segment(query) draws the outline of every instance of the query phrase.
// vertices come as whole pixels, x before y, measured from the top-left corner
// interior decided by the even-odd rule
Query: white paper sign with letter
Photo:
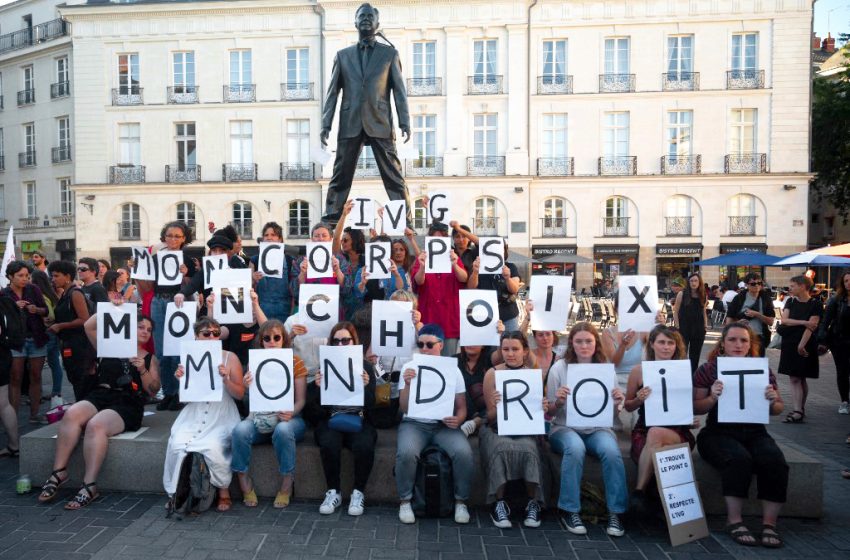
[[[567,384],[571,392],[567,399],[566,425],[575,428],[609,428],[613,426],[613,418],[614,404],[611,392],[617,385],[616,375],[613,364],[569,364],[567,372]]]
[[[460,336],[459,345],[464,346],[495,346],[499,345],[498,322],[498,307],[497,294],[495,290],[460,290],[459,295],[460,327]]]
[[[374,227],[375,221],[375,203],[372,198],[364,197],[353,197],[354,206],[347,218],[346,225],[352,229],[369,230]]]
[[[251,282],[246,282],[240,284],[230,285],[226,287],[214,287],[213,292],[215,299],[215,318],[222,324],[248,324],[253,322],[253,314],[252,303],[250,295],[251,289]]]
[[[97,307],[97,357],[102,358],[131,358],[137,356],[137,305],[128,303],[117,306],[110,302],[98,302]]]
[[[431,222],[438,222],[447,225],[452,221],[451,204],[451,194],[447,191],[441,191],[439,192],[431,193],[428,200],[428,214]]]
[[[293,349],[249,349],[249,369],[253,377],[253,381],[249,386],[249,407],[251,412],[277,412],[294,410],[294,374]]]
[[[394,301],[372,300],[372,334],[371,338],[372,344],[372,350],[376,356],[409,356],[413,353],[412,348],[414,343],[415,329],[412,320],[412,302],[402,301]]]
[[[691,365],[689,360],[669,360],[665,361],[642,361],[643,386],[651,389],[651,393],[644,403],[646,426],[690,426],[693,422],[693,398]]]
[[[258,271],[265,276],[276,278],[283,278],[285,270],[285,261],[284,244],[277,242],[262,242],[259,244],[258,265]]]
[[[221,341],[202,341],[192,340],[181,345],[180,362],[184,370],[184,376],[179,380],[179,394],[180,402],[220,402],[223,398],[224,381],[219,372],[219,367],[222,363],[222,348]]]
[[[333,277],[332,246],[331,242],[312,242],[307,242],[306,257],[308,265],[307,274],[307,279],[311,279],[328,278]]]
[[[218,271],[230,269],[226,253],[225,254],[206,256],[202,258],[202,270],[204,281],[204,290],[211,289],[213,285],[213,278],[217,273]]]
[[[174,302],[169,302],[166,307],[163,352],[163,356],[179,356],[182,343],[194,340],[194,335],[193,326],[196,321],[197,315],[197,306],[192,302],[186,302],[182,307],[178,308]]]
[[[479,240],[479,257],[480,259],[478,275],[489,275],[502,274],[502,270],[505,264],[504,253],[504,239],[500,237],[481,237]]]
[[[723,382],[723,391],[718,400],[718,422],[725,423],[738,423],[769,424],[769,402],[765,397],[765,391],[769,383],[769,367],[767,358],[745,357],[718,357],[717,362],[718,373],[717,379]]]
[[[618,328],[620,332],[631,329],[637,332],[650,332],[655,325],[658,307],[657,276],[618,276],[619,289],[618,294]]]
[[[391,278],[390,266],[391,266],[391,242],[375,242],[365,244],[366,262],[366,268],[369,280],[376,279],[386,279]]]
[[[427,254],[425,273],[448,273],[452,271],[450,251],[451,251],[450,238],[438,236],[427,236],[425,250]]]
[[[384,206],[382,221],[382,229],[384,234],[392,237],[405,235],[406,225],[406,202],[402,198],[401,200],[392,200],[385,203]]]
[[[174,251],[170,250],[161,250],[154,255],[157,268],[157,284],[160,286],[173,286],[180,285],[183,279],[183,275],[180,269],[183,264],[183,250],[178,250]]]
[[[501,400],[497,405],[498,435],[503,436],[517,436],[545,434],[545,414],[542,408],[543,392],[542,371],[529,369],[513,370],[495,370],[495,381],[496,389],[501,395]]]
[[[306,327],[310,336],[325,338],[329,336],[331,328],[339,321],[339,284],[302,284],[299,290],[299,323]]]
[[[407,416],[414,419],[433,420],[441,420],[454,414],[454,406],[457,377],[457,361],[453,358],[416,354],[413,361],[413,368],[416,372],[409,389],[408,411]]]
[[[320,389],[320,401],[323,406],[364,406],[364,388],[362,380],[363,366],[363,345],[350,345],[348,346],[321,346],[319,350],[320,371],[322,375],[322,381]]]
[[[534,308],[531,314],[531,325],[533,330],[551,330],[560,332],[564,329],[568,321],[570,311],[571,299],[572,276],[559,276],[535,275],[530,278],[529,299],[533,302]]]
[[[138,280],[156,280],[156,269],[154,261],[154,256],[148,251],[146,247],[142,247],[133,246],[131,249],[133,265],[131,273],[132,278]]]

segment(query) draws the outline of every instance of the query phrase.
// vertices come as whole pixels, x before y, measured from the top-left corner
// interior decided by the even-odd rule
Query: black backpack
[[[24,319],[20,310],[15,302],[9,297],[4,295],[0,295],[0,331],[0,341],[11,349],[18,351],[22,350],[25,340],[25,336]]]
[[[426,517],[450,517],[454,510],[454,493],[451,458],[440,448],[435,446],[430,446],[421,452],[417,470],[411,505],[416,515]]]
[[[169,503],[166,517],[170,518],[175,512],[179,520],[188,515],[197,515],[209,509],[216,496],[216,490],[212,485],[208,466],[202,454],[195,452],[189,452],[183,460],[179,475],[177,488],[173,497]]]

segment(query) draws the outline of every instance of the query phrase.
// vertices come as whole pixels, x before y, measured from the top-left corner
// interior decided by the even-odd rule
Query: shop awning
[[[716,257],[695,262],[694,265],[705,266],[771,266],[782,257],[780,257],[758,252],[743,251],[737,252],[727,253]]]

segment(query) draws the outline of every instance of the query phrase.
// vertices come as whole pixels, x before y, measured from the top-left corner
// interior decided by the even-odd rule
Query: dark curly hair
[[[160,237],[160,241],[164,243],[166,239],[166,233],[168,229],[175,228],[180,229],[184,235],[184,239],[181,246],[182,247],[191,243],[194,239],[191,228],[184,221],[172,221],[165,224],[161,230]]]

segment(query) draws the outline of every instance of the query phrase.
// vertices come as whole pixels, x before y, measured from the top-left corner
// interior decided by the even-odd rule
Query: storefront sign
[[[56,241],[55,250],[60,253],[65,252],[70,252],[76,250],[75,241],[74,239],[64,239]]]
[[[725,254],[739,252],[750,252],[767,253],[767,244],[721,244],[719,248],[720,250],[720,254]]]
[[[532,246],[532,258],[537,259],[543,258],[554,255],[577,255],[577,246]]]
[[[612,245],[608,246],[602,245],[593,246],[595,255],[624,255],[638,252],[639,246],[637,245]]]
[[[31,253],[35,251],[40,250],[42,245],[41,241],[21,241],[21,253]]]
[[[702,244],[675,245],[670,244],[666,245],[656,245],[656,254],[659,256],[680,256],[684,255],[695,256],[700,256],[703,248]]]

